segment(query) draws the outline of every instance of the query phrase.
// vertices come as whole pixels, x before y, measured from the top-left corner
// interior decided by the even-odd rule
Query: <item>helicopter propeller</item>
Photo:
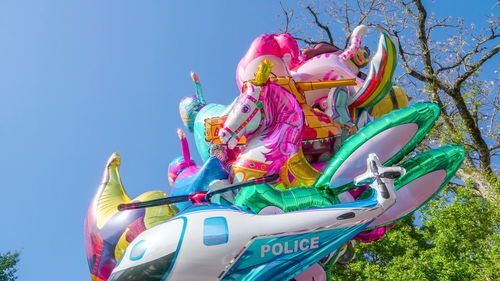
[[[242,182],[231,185],[214,190],[197,192],[192,194],[186,195],[182,195],[163,198],[140,202],[135,202],[122,204],[118,205],[118,210],[121,211],[135,209],[145,208],[163,205],[183,202],[190,201],[195,204],[199,203],[210,202],[210,198],[214,195],[226,192],[232,190],[252,185],[260,184],[269,183],[273,182],[279,179],[279,174],[274,174],[267,176],[258,178]]]
[[[407,172],[404,168],[396,166],[392,167],[386,167],[381,164],[379,159],[375,153],[370,153],[367,159],[367,165],[368,167],[366,172],[356,177],[354,181],[355,186],[369,185],[375,182],[382,188],[381,194],[384,199],[388,199],[389,195],[386,184],[382,180],[382,178],[393,180],[399,178]]]

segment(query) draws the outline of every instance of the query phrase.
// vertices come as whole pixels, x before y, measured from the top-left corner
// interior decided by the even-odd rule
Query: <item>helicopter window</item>
[[[158,281],[162,280],[164,276],[167,272],[175,256],[176,252],[172,252],[172,253],[157,259],[123,270],[114,273],[109,277],[108,281]]]
[[[137,242],[132,249],[131,253],[130,254],[130,259],[133,260],[137,260],[141,259],[144,255],[146,251],[145,240],[140,240],[142,241]]]
[[[226,219],[223,217],[213,217],[211,218],[206,218],[204,221],[204,234],[203,241],[206,246],[212,246],[217,245],[224,244],[228,242],[228,227]]]

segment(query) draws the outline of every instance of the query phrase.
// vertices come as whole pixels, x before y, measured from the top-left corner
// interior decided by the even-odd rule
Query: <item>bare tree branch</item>
[[[426,77],[422,74],[415,70],[411,68],[405,55],[406,55],[406,53],[403,49],[402,44],[401,46],[401,41],[397,32],[396,31],[395,36],[398,40],[398,45],[399,53],[403,63],[403,66],[408,74],[419,80],[424,81],[428,81],[428,78]]]
[[[487,61],[499,52],[500,48],[500,45],[498,45],[493,48],[486,54],[474,64],[469,66],[470,68],[465,73],[461,75],[457,78],[453,87],[457,88],[461,87],[462,83],[473,74]]]
[[[421,1],[422,0],[413,0],[413,1],[417,8],[419,12],[418,17],[417,15],[418,23],[417,36],[420,46],[422,50],[422,57],[424,64],[424,73],[427,75],[434,75],[434,70],[432,65],[432,61],[429,49],[428,42],[428,38],[426,32],[426,28],[427,12]]]
[[[370,5],[367,11],[365,12],[364,13],[360,7],[359,2],[358,0],[357,4],[358,2],[359,11],[360,11],[362,16],[361,17],[357,24],[357,26],[363,24],[373,10],[375,6],[375,4],[377,0],[371,0]]]
[[[294,14],[290,15],[290,14],[283,5],[282,1],[280,1],[280,5],[281,9],[285,16],[285,28],[284,32],[287,33],[288,33],[289,25],[291,20],[291,16]]]
[[[328,42],[322,41],[317,41],[309,40],[307,39],[294,36],[294,38],[298,41],[304,42],[305,43],[309,45],[316,45],[322,43],[326,43],[330,44]]]
[[[344,17],[345,19],[346,30],[349,35],[352,31],[350,24],[350,18],[348,13],[349,9],[348,8],[348,4],[347,0],[344,0],[345,9],[344,7],[345,13]]]
[[[497,145],[490,147],[489,150],[492,151],[499,149],[500,149],[500,144],[497,144]]]
[[[452,69],[457,67],[464,63],[467,59],[471,57],[475,54],[479,53],[485,49],[483,48],[479,48],[486,43],[499,37],[500,37],[500,35],[496,33],[496,28],[490,27],[490,36],[487,37],[481,40],[478,40],[478,42],[474,47],[472,50],[461,56],[459,60],[455,63],[449,66],[445,67],[442,68],[436,71],[436,73],[440,73],[440,72]],[[475,69],[477,70],[479,67]],[[470,76],[473,72],[469,75]],[[498,46],[495,47],[498,48]]]
[[[316,25],[325,31],[329,39],[329,43],[334,46],[334,42],[333,37],[330,30],[328,26],[322,24],[319,20],[317,13],[309,6],[307,6],[306,9],[308,9],[311,14],[314,17]]]
[[[468,109],[465,101],[462,96],[459,89],[454,89],[450,94],[454,101],[462,118],[465,123],[467,131],[471,136],[477,146],[478,151],[480,155],[480,160],[479,158],[481,168],[488,173],[492,173],[491,166],[491,157],[489,153],[488,145],[482,136],[481,132],[479,129],[475,120]]]

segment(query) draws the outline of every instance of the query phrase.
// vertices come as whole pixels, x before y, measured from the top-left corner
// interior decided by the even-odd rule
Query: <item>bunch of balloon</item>
[[[447,146],[420,153],[406,161],[401,162],[425,137],[439,116],[440,108],[433,103],[419,103],[408,106],[409,98],[401,88],[392,85],[397,59],[395,44],[389,33],[381,28],[377,50],[373,56],[361,40],[368,30],[367,26],[358,26],[352,33],[348,47],[344,50],[324,43],[301,51],[292,35],[285,33],[260,36],[254,40],[236,70],[236,83],[241,91],[230,105],[206,103],[199,78],[195,73],[190,74],[195,86],[195,95],[181,99],[179,109],[182,120],[196,142],[196,151],[204,163],[197,165],[192,158],[185,133],[178,129],[182,155],[172,161],[168,169],[168,191],[149,191],[134,199],[129,198],[121,182],[119,171],[120,159],[117,153],[113,154],[106,165],[102,183],[90,205],[85,224],[86,249],[92,280],[105,281],[150,280],[328,280],[327,272],[333,263],[346,263],[354,257],[354,241],[373,242],[383,237],[394,223],[415,211],[433,197],[454,176],[464,157],[463,148],[456,146]]]

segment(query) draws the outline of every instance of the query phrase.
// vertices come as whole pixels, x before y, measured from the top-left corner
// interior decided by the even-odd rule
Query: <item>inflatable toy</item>
[[[370,115],[376,118],[379,118],[388,113],[396,109],[407,107],[409,102],[409,99],[407,95],[404,90],[397,86],[393,86],[392,88],[386,96],[372,107],[369,111]]]
[[[415,211],[433,197],[454,176],[464,157],[463,148],[456,146],[447,146],[423,152],[401,162],[425,137],[439,116],[439,106],[429,103],[418,103],[410,106],[405,92],[392,84],[397,54],[391,36],[382,28],[376,54],[369,60],[369,49],[362,45],[362,37],[368,30],[364,25],[355,29],[345,50],[323,44],[300,52],[297,43],[290,34],[264,35],[258,37],[238,64],[236,78],[240,93],[230,105],[209,104],[204,98],[199,77],[194,73],[190,74],[195,86],[195,95],[182,99],[179,108],[181,117],[188,130],[193,133],[197,150],[203,162],[200,166],[192,159],[186,136],[182,130],[178,130],[182,155],[172,161],[168,168],[168,191],[150,191],[134,199],[129,198],[121,182],[119,171],[120,159],[117,153],[113,154],[106,165],[102,183],[90,205],[85,224],[85,243],[92,280],[102,281],[225,280],[327,280],[326,270],[334,263],[348,263],[354,256],[354,241],[373,242],[381,238],[399,220]],[[364,66],[370,67],[367,75],[360,71]]]
[[[108,278],[116,264],[121,258],[125,250],[128,246],[140,233],[157,225],[174,216],[178,211],[176,207],[169,205],[157,206],[152,208],[139,210],[132,210],[128,212],[119,212],[118,207],[120,204],[137,201],[147,201],[166,197],[165,193],[161,191],[153,191],[147,192],[132,200],[126,193],[121,181],[119,173],[120,162],[119,153],[114,153],[110,158],[106,166],[102,182],[96,194],[89,207],[84,226],[85,230],[85,246],[87,254],[87,259],[91,274],[92,280],[100,281]]]

